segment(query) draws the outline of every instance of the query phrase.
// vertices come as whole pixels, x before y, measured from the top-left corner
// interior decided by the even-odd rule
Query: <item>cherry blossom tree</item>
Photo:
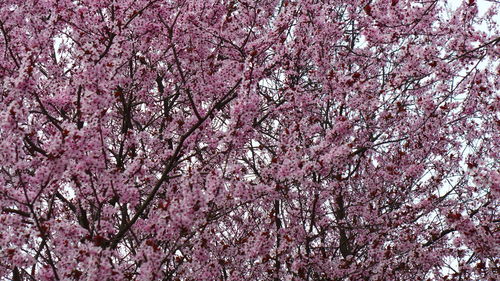
[[[499,24],[494,20],[500,5],[493,2],[485,13],[479,13],[477,0],[462,1],[452,10],[443,0],[158,0],[2,0],[0,10],[0,280],[493,280],[499,275],[500,239],[499,104]]]

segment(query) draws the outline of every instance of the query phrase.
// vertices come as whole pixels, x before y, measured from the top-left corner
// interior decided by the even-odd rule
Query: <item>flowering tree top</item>
[[[499,45],[498,2],[493,0],[487,12],[480,14],[475,0],[462,1],[452,10],[443,0],[259,0],[170,0],[5,0],[0,2],[0,280],[454,280],[494,280],[500,266],[499,201],[500,192],[499,153]]]

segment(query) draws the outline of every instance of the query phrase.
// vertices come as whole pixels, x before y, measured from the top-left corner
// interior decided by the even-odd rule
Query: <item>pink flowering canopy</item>
[[[490,1],[489,10],[479,13],[478,0],[456,1],[452,8],[444,0],[245,0],[3,0],[0,9],[0,280],[481,280],[494,280],[499,272],[500,254],[499,91],[500,87],[498,1]]]

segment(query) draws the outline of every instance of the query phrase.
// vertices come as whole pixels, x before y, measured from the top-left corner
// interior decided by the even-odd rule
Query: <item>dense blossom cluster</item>
[[[487,12],[479,14],[477,0],[460,1],[453,9],[444,0],[2,0],[0,4],[0,280],[494,280],[499,272],[500,242],[499,114],[499,25],[494,20],[500,5],[493,3]]]

